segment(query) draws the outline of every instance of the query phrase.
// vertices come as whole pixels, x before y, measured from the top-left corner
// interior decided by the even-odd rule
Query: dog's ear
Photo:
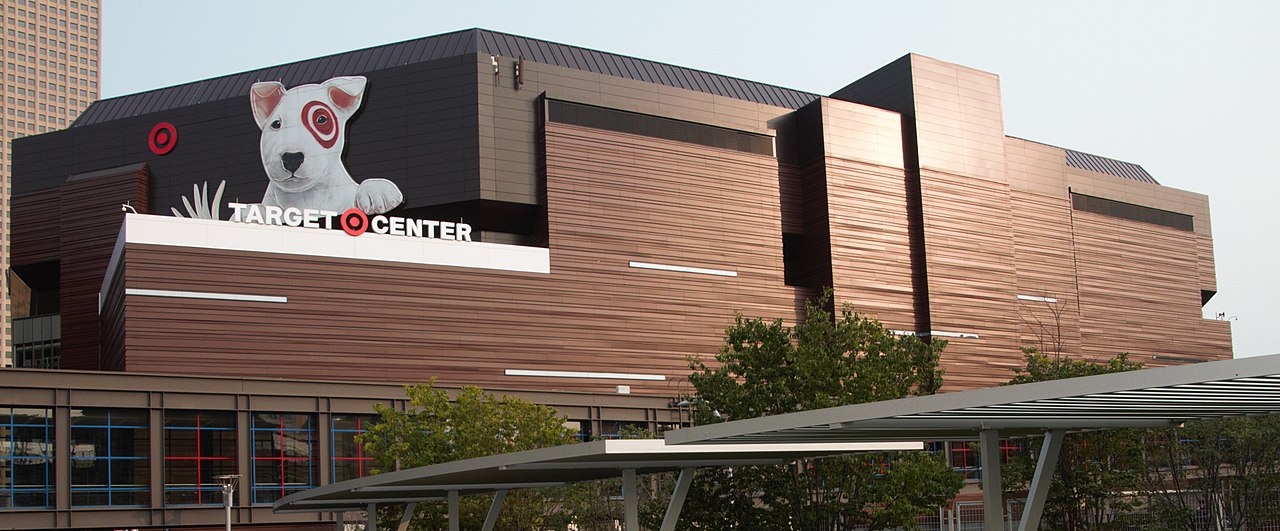
[[[268,119],[281,101],[286,91],[285,87],[279,82],[258,82],[253,85],[250,92],[251,102],[254,117],[261,130],[265,127]]]
[[[348,115],[354,113],[360,106],[363,94],[367,84],[367,79],[362,76],[351,76],[347,77],[336,77],[325,81],[322,85],[327,91],[328,96],[338,109]]]

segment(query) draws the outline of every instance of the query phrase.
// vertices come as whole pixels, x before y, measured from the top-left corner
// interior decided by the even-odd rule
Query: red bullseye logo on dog
[[[332,148],[338,140],[339,127],[333,110],[323,103],[318,101],[313,101],[306,104],[302,110],[302,120],[305,127],[313,136],[320,145],[326,149]]]
[[[362,210],[355,208],[351,208],[344,212],[340,218],[340,225],[343,231],[352,236],[358,236],[367,231],[369,225],[367,216]]]
[[[150,150],[157,155],[165,155],[172,151],[177,141],[177,134],[176,127],[172,124],[168,122],[160,122],[155,125],[148,136],[148,142]]]

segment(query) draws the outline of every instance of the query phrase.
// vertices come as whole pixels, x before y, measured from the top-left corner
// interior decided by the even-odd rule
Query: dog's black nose
[[[291,173],[295,172],[302,164],[304,160],[304,154],[301,152],[287,152],[282,154],[281,158],[285,169]]]

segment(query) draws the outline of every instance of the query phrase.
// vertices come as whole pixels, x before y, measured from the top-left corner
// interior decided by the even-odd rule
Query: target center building
[[[1231,358],[1229,323],[1202,319],[1201,307],[1216,291],[1207,197],[1161,185],[1139,165],[1005,135],[997,75],[910,54],[826,96],[591,50],[475,28],[99,101],[66,130],[14,141],[12,265],[31,294],[14,302],[16,363],[0,385],[10,424],[46,422],[49,448],[68,437],[77,414],[104,421],[111,410],[150,448],[120,498],[76,497],[73,455],[41,455],[45,484],[1,486],[0,519],[53,527],[86,526],[90,520],[138,527],[217,523],[222,516],[203,479],[167,476],[166,427],[215,416],[235,450],[224,467],[254,478],[236,502],[242,524],[292,525],[305,516],[269,514],[269,503],[284,493],[340,479],[334,460],[350,415],[369,414],[372,402],[399,403],[395,384],[436,380],[446,386],[474,384],[556,405],[588,433],[606,434],[623,422],[657,428],[685,421],[670,399],[689,392],[687,355],[714,355],[735,312],[795,322],[807,300],[832,287],[836,304],[849,303],[897,332],[944,339],[945,391],[991,386],[1008,381],[1026,346],[1095,358],[1124,352],[1150,366]],[[292,448],[307,447],[311,468],[278,478],[255,476],[254,429],[299,433]]]

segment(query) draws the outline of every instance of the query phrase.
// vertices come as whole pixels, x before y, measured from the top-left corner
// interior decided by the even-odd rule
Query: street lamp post
[[[225,510],[225,527],[226,531],[231,531],[231,514],[236,484],[241,475],[232,473],[231,475],[220,475],[215,478],[220,482],[223,495],[223,502]]]

